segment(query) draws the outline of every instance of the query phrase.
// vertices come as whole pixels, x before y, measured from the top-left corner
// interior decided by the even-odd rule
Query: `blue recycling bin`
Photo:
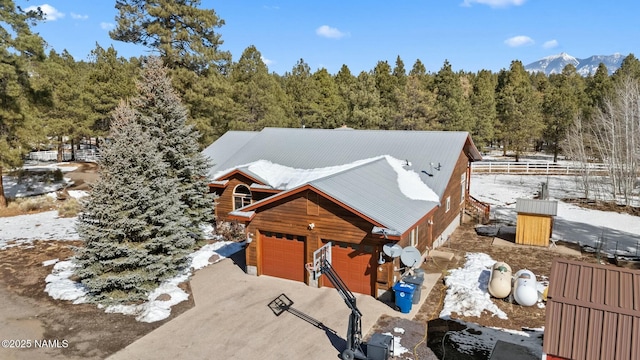
[[[399,308],[402,313],[408,313],[411,311],[413,294],[415,290],[415,285],[403,282],[397,282],[393,287],[395,298],[395,305]]]

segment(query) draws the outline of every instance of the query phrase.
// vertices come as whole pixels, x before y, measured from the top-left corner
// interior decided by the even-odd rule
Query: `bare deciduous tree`
[[[608,195],[630,207],[636,198],[635,188],[638,183],[638,176],[640,169],[640,83],[635,79],[628,77],[621,80],[616,87],[612,96],[603,100],[601,108],[597,110],[589,120],[577,117],[567,134],[566,147],[567,155],[580,164],[583,170],[577,181],[583,186],[585,198],[593,198],[600,185],[597,177],[588,163],[596,158],[607,165],[607,191]]]

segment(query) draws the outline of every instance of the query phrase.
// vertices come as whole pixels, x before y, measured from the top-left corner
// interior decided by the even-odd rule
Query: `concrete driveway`
[[[331,288],[312,288],[302,283],[266,276],[257,277],[248,275],[230,259],[225,260],[196,272],[191,281],[191,286],[196,306],[138,340],[109,358],[113,360],[123,359],[262,359],[337,359],[345,347],[346,332],[350,311],[337,291]],[[365,336],[381,314],[412,318],[421,305],[414,305],[410,314],[402,314],[372,297],[357,294],[357,304],[362,313],[362,328]],[[267,305],[282,293],[286,294],[294,303],[292,307],[304,314],[324,324],[324,330],[288,312],[276,316]]]

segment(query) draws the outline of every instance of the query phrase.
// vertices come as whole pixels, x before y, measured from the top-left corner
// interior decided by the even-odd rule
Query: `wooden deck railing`
[[[482,224],[487,224],[490,219],[490,205],[479,200],[470,195],[467,195],[467,199],[466,204],[467,209],[473,212],[479,219]]]

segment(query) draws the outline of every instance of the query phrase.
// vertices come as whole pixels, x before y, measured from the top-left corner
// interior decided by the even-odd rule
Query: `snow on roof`
[[[341,165],[308,169],[304,169],[294,168],[274,163],[267,160],[260,160],[215,173],[215,178],[219,178],[237,169],[244,169],[262,180],[269,186],[276,189],[289,190],[325,177],[332,176],[382,159],[386,160],[397,175],[397,183],[400,190],[408,199],[439,202],[439,197],[432,189],[423,182],[415,171],[406,169],[403,166],[407,161],[397,159],[389,155],[383,155],[371,158],[364,159]]]

